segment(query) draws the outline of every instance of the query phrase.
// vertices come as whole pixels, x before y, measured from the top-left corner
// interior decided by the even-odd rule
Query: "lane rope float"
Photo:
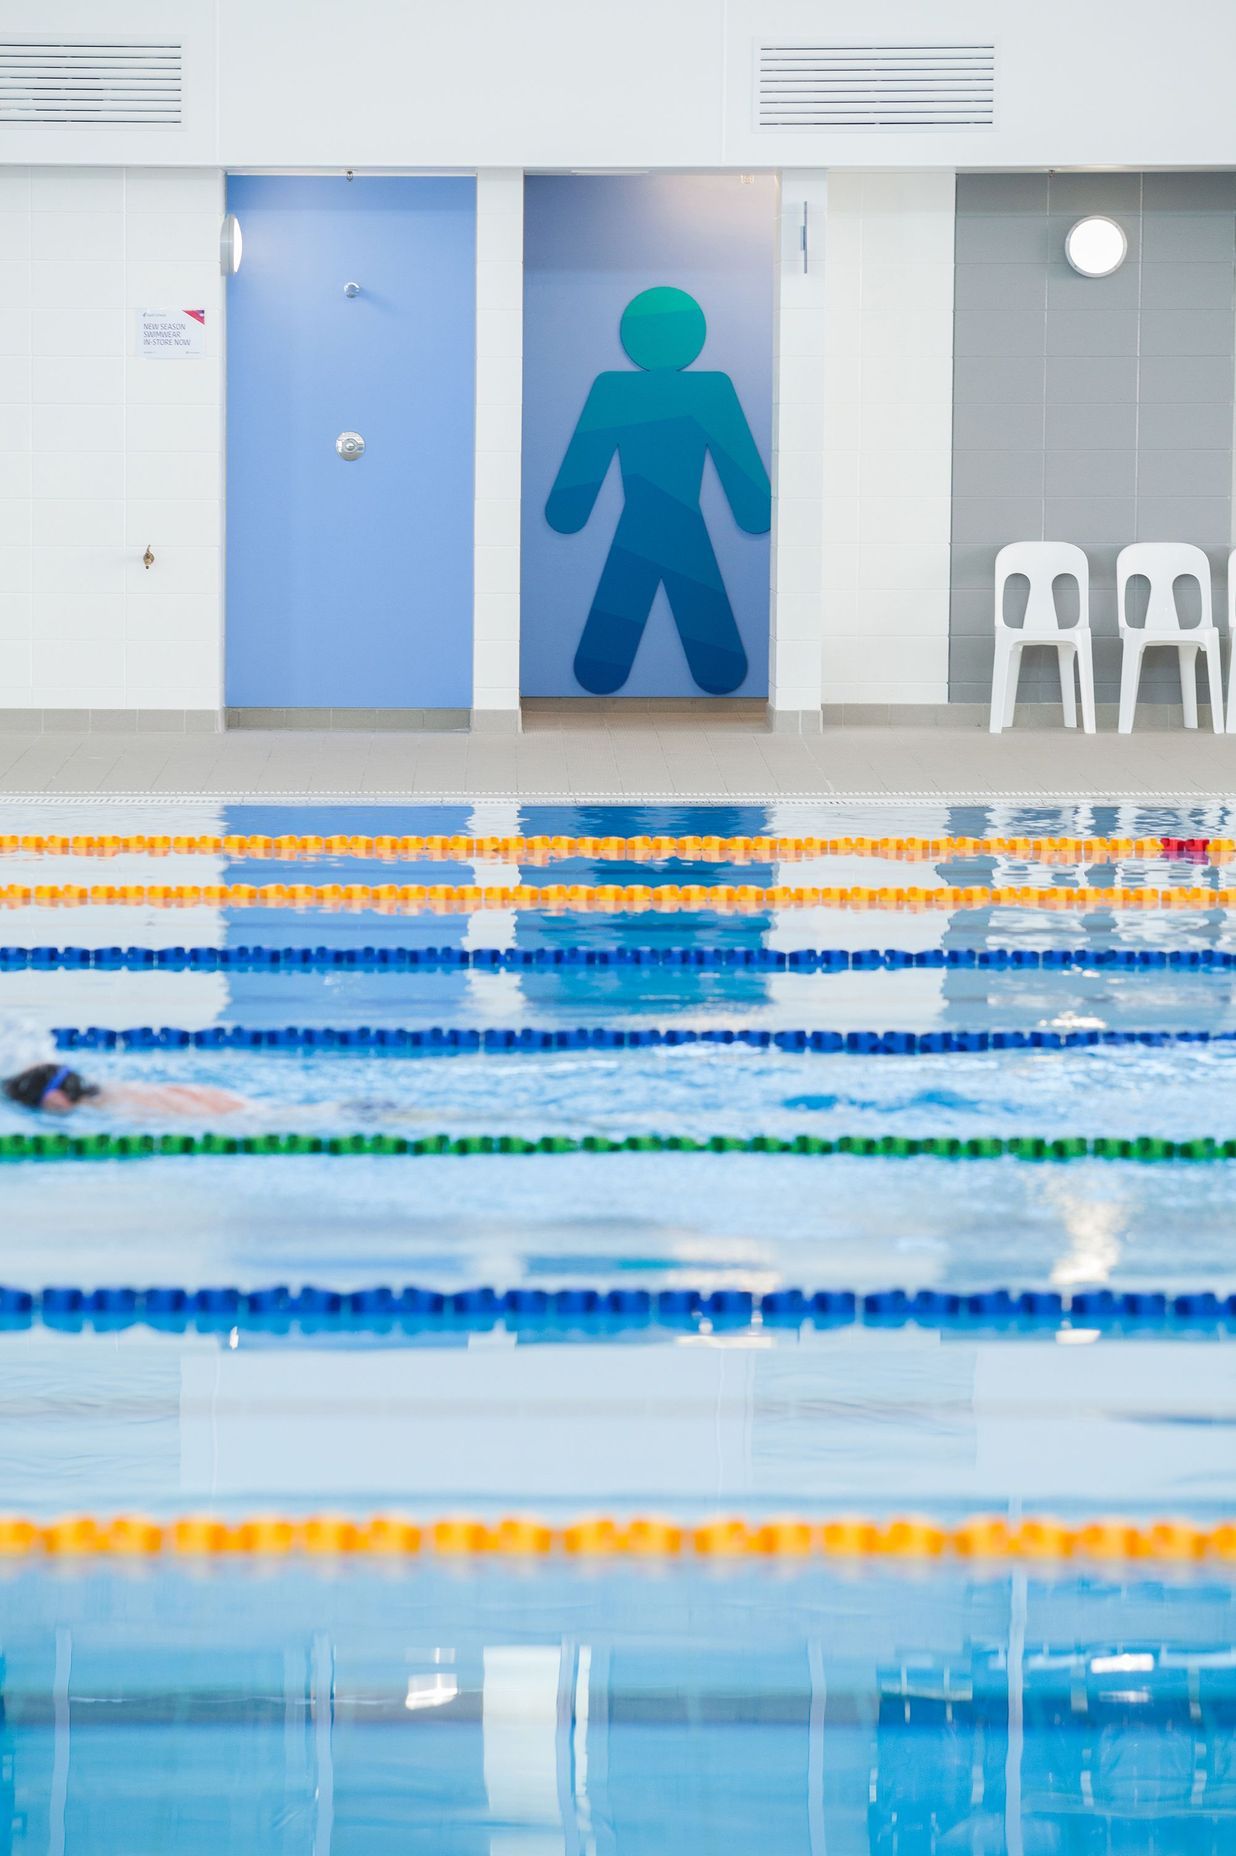
[[[899,887],[755,885],[529,885],[265,884],[93,884],[33,885],[0,884],[0,906],[8,908],[105,906],[163,908],[364,910],[390,914],[470,914],[482,909],[609,914],[701,912],[747,915],[802,908],[880,909],[914,913],[1007,906],[1054,911],[1207,910],[1236,908],[1236,888],[1083,887],[1016,885],[943,886],[935,888]]]
[[[414,1137],[376,1132],[334,1136],[294,1132],[233,1135],[218,1133],[37,1133],[0,1134],[0,1163],[43,1163],[161,1158],[254,1157],[441,1157],[660,1154],[724,1155],[728,1154],[906,1160],[920,1158],[966,1161],[1074,1162],[1094,1159],[1107,1161],[1215,1163],[1236,1160],[1236,1139],[1096,1136],[1092,1137],[842,1135],[834,1138],[805,1134],[786,1138],[765,1134],[751,1136],[634,1134],[623,1137],[544,1135],[537,1138],[490,1134]]]
[[[391,835],[135,834],[22,834],[0,834],[0,855],[79,856],[93,857],[211,855],[236,860],[293,860],[326,856],[383,861],[498,861],[537,864],[569,859],[609,862],[699,861],[725,863],[790,861],[839,856],[861,856],[908,861],[938,861],[981,856],[1005,856],[1029,862],[1108,863],[1132,858],[1222,864],[1236,858],[1236,839],[1176,836],[1082,837],[1059,835],[977,837],[951,834],[935,838],[789,835],[588,836],[531,834],[395,836]]]
[[[358,971],[369,973],[452,970],[502,971],[645,967],[817,973],[897,971],[911,969],[947,970],[1228,973],[1236,969],[1236,953],[1218,949],[961,948],[899,949],[775,949],[763,947],[591,947],[578,945],[513,948],[271,946],[258,944],[232,947],[0,946],[0,972],[29,970],[172,971],[260,970],[265,972]]]
[[[257,1027],[238,1025],[190,1029],[179,1027],[56,1027],[52,1034],[58,1051],[113,1051],[306,1052],[373,1056],[510,1055],[698,1047],[736,1049],[799,1055],[914,1056],[1108,1049],[1226,1046],[1236,1042],[1236,1030],[1015,1029],[909,1031],[739,1027],[637,1027],[591,1026],[562,1028],[432,1027]]]
[[[934,1332],[1039,1336],[1097,1330],[1112,1337],[1230,1336],[1236,1333],[1236,1292],[1093,1289],[1058,1290],[991,1288],[972,1291],[890,1288],[868,1291],[787,1287],[762,1293],[738,1288],[603,1289],[476,1286],[450,1291],[414,1285],[338,1290],[308,1284],[295,1289],[283,1284],[244,1290],[237,1287],[49,1287],[34,1292],[0,1285],[0,1333],[44,1327],[65,1333],[110,1332],[141,1326],[167,1334],[253,1332],[404,1334],[493,1332],[498,1326],[525,1337],[585,1332],[600,1339],[631,1333],[872,1328],[916,1327]]]
[[[1229,1565],[1236,1560],[1236,1519],[1202,1526],[1186,1519],[1137,1520],[1117,1515],[1070,1523],[1050,1516],[975,1515],[951,1527],[920,1516],[814,1518],[793,1516],[764,1519],[730,1516],[699,1522],[655,1516],[591,1515],[559,1524],[524,1515],[485,1517],[458,1514],[422,1519],[390,1513],[365,1517],[260,1515],[234,1519],[192,1513],[160,1521],[140,1514],[85,1515],[49,1520],[0,1515],[0,1559],[29,1560],[284,1557],[459,1560],[491,1555],[533,1559],[744,1560],[773,1558],[799,1561],[880,1558],[908,1561],[1159,1561]]]

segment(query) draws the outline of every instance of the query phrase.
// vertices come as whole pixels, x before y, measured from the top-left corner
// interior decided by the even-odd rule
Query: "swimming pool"
[[[1218,1522],[1232,1511],[1233,1319],[1114,1318],[1087,1294],[1232,1295],[1230,1161],[635,1149],[625,1152],[196,1154],[1,1164],[0,1281],[17,1290],[137,1286],[518,1291],[505,1312],[376,1320],[92,1311],[53,1297],[1,1323],[0,1466],[8,1513],[293,1513],[669,1513],[680,1517],[920,1513],[950,1527],[975,1512]],[[0,919],[5,1067],[63,1055],[99,1081],[206,1081],[244,1095],[229,1135],[379,1138],[679,1139],[1228,1140],[1235,1054],[1227,862],[1195,849],[1234,832],[1225,807],[973,808],[525,808],[0,806],[5,834],[493,837],[500,848],[466,857],[3,852],[0,882],[33,891]],[[954,1562],[567,1562],[196,1563],[15,1559],[0,1581],[4,1698],[0,1815],[13,1847],[481,1851],[748,1849],[757,1836],[802,1851],[1220,1850],[1236,1813],[1236,1620],[1224,1565],[967,1565]],[[105,899],[47,901],[46,886],[291,884],[479,886],[490,896],[465,908]],[[515,858],[500,847],[513,837],[825,837],[851,849],[782,859]],[[239,1026],[265,1049],[82,1049],[82,1033],[158,1029],[205,1036]],[[1147,1040],[1063,1049],[940,1049],[937,1033],[1031,1032],[1156,1034]],[[1194,840],[1195,848],[1077,865],[1019,840]],[[391,1050],[268,1045],[286,1029],[463,1034]],[[775,1319],[776,1297],[798,1287],[875,1297],[843,1318]],[[1001,1287],[1060,1298],[1025,1316],[975,1319],[959,1301]],[[719,902],[617,911],[598,890],[716,889]],[[546,1050],[470,1051],[475,1030],[552,1033]],[[606,1319],[543,1301],[570,1289],[618,1297]],[[857,1049],[794,1049],[791,1031],[843,1033]],[[919,1314],[887,1316],[882,1290],[929,1291]],[[861,840],[950,841],[915,862]],[[864,1031],[915,1033],[915,1052],[863,1048]],[[574,886],[553,908],[522,907],[521,887]],[[90,1128],[120,1134],[140,1124],[131,1111],[95,1111]],[[607,1031],[661,1033],[641,1048],[603,1048]],[[324,950],[276,968],[252,949]],[[1025,898],[1085,886],[1084,908]],[[98,952],[154,949],[143,972]],[[1188,906],[1136,906],[1145,890],[1175,892]],[[0,1141],[32,1123],[0,1105]],[[700,1031],[749,1041],[674,1044]],[[845,888],[844,903],[791,894]]]

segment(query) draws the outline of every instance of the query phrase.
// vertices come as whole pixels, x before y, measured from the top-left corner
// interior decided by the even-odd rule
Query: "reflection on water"
[[[674,1848],[739,1856],[758,1848],[811,1856],[939,1856],[943,1853],[1220,1856],[1236,1835],[1236,1609],[1232,1587],[1194,1581],[1117,1585],[1098,1580],[828,1572],[493,1569],[458,1574],[428,1568],[413,1574],[140,1574],[19,1575],[0,1590],[4,1658],[0,1772],[0,1850],[63,1850],[82,1856],[162,1850],[328,1856],[430,1850],[449,1856],[547,1856],[570,1852],[647,1856]]]
[[[1044,1195],[1059,1212],[1069,1240],[1068,1250],[1060,1256],[1051,1273],[1052,1285],[1064,1289],[1084,1285],[1101,1285],[1110,1281],[1121,1256],[1121,1238],[1128,1224],[1130,1207],[1119,1193],[1104,1201],[1078,1190],[1067,1180],[1051,1178],[1044,1183]]]
[[[880,1672],[877,1748],[869,1823],[871,1851],[926,1856],[945,1851],[1095,1852],[1123,1850],[1190,1856],[1230,1849],[1236,1825],[1236,1647],[1195,1651],[1122,1639],[1118,1645],[1045,1643],[1026,1650],[1014,1669],[1004,1646],[971,1645],[957,1663],[926,1657]]]
[[[670,1336],[615,1344],[593,1335],[546,1343],[503,1332],[431,1334],[386,1346],[372,1336],[344,1336],[338,1345],[268,1333],[12,1333],[0,1335],[0,1479],[4,1509],[41,1514],[119,1510],[165,1515],[205,1507],[235,1515],[266,1511],[411,1512],[673,1512],[702,1520],[717,1513],[1002,1512],[1180,1514],[1215,1522],[1230,1514],[1236,1404],[1232,1340],[1104,1336],[1093,1326],[1019,1337],[879,1326]]]

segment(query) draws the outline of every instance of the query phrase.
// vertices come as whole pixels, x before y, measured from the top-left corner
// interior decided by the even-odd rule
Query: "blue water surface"
[[[1236,1613],[1226,1572],[945,1567],[464,1567],[10,1568],[0,1578],[0,1851],[434,1852],[518,1856],[750,1851],[1218,1856],[1236,1830]],[[0,1482],[6,1511],[621,1512],[1026,1512],[1224,1515],[1232,1511],[1236,1390],[1230,1338],[930,1332],[912,1327],[583,1338],[488,1334],[0,1333]],[[213,1159],[10,1167],[0,1178],[0,1280],[15,1283],[640,1285],[1233,1289],[1232,1189],[1227,1165],[1059,1164],[673,1154],[563,1157]],[[183,1053],[90,1055],[89,1077],[106,1084],[213,1083],[242,1097],[231,1130],[568,1133],[1232,1134],[1236,1045],[911,1057],[812,1056],[715,1048],[452,1057]],[[55,1026],[667,1026],[950,1029],[1236,1029],[1226,974],[939,971],[821,974],[582,968],[354,974],[0,973],[0,1054],[7,1070],[48,1056]],[[1187,912],[795,910],[615,916],[494,909],[463,915],[35,906],[5,913],[0,939],[12,945],[1234,949],[1225,869],[1156,860],[1085,872],[1088,886],[1209,887],[1215,906]],[[1226,807],[244,807],[0,806],[0,831],[924,835],[1234,835]],[[236,864],[213,858],[7,858],[10,880],[843,883],[1077,885],[1078,871],[989,857],[913,865],[869,858],[759,866]],[[112,1102],[79,1128],[219,1125]],[[32,1126],[4,1103],[0,1132]]]

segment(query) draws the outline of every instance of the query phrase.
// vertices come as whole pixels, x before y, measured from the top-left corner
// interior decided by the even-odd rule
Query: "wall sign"
[[[205,309],[142,309],[138,311],[139,325],[139,352],[143,357],[160,358],[177,358],[205,354]]]
[[[635,370],[603,371],[591,388],[546,503],[546,520],[558,533],[576,534],[587,522],[615,455],[619,456],[625,502],[574,659],[575,677],[590,694],[610,694],[627,683],[658,587],[664,587],[691,674],[697,686],[710,695],[730,695],[748,675],[748,659],[699,503],[705,458],[710,454],[738,528],[750,535],[768,534],[771,524],[770,483],[730,376],[722,371],[689,371],[705,344],[706,321],[698,302],[683,289],[659,285],[635,295],[622,312],[619,339]]]
[[[521,541],[521,692],[530,697],[764,698],[769,662],[770,502],[766,464],[771,452],[774,265],[778,208],[773,176],[660,175],[529,175],[525,193],[525,286]]]

